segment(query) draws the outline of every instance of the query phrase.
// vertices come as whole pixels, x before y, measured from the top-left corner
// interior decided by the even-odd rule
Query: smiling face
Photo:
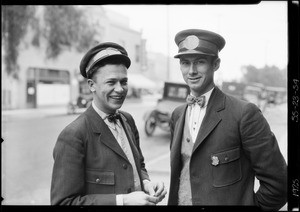
[[[220,60],[219,58],[215,59],[214,57],[205,55],[182,55],[180,58],[180,68],[184,79],[186,83],[187,83],[191,90],[192,95],[196,96],[200,96],[208,91],[214,87],[214,72],[219,68]]]
[[[114,112],[121,107],[126,97],[128,89],[127,82],[128,81],[127,74],[127,68],[122,64],[106,64],[98,69],[94,74],[92,79],[88,79],[88,83],[91,91],[93,92],[93,96],[96,106],[102,111],[109,114]]]

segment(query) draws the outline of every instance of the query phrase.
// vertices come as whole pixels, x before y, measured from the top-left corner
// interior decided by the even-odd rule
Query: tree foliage
[[[274,66],[266,66],[262,68],[259,69],[252,65],[248,65],[243,67],[244,72],[243,75],[243,81],[246,83],[261,83],[267,86],[282,87],[286,87],[287,85],[287,69],[280,70],[278,67]]]
[[[33,16],[35,8],[31,6],[19,5],[21,6],[1,6],[2,20],[2,41],[5,52],[4,61],[5,61],[7,73],[17,78],[18,68],[17,60],[19,53],[18,49],[20,42],[21,44],[22,39],[27,31],[27,27],[29,23]]]
[[[19,46],[23,41],[29,26],[33,33],[32,41],[32,45],[39,48],[42,38],[46,43],[46,54],[49,59],[55,59],[61,54],[63,50],[68,50],[72,48],[80,52],[84,51],[90,47],[94,42],[95,29],[89,25],[89,23],[83,11],[76,6],[69,5],[59,6],[54,5],[50,6],[43,6],[43,16],[39,18],[36,14],[36,6],[20,5],[22,6],[11,5],[13,6],[1,6],[2,18],[2,41],[5,51],[4,59],[5,61],[7,73],[17,76],[18,66],[17,60],[19,53]]]
[[[49,58],[55,58],[61,53],[63,49],[73,47],[80,52],[88,48],[91,44],[95,33],[94,28],[90,27],[82,11],[77,8],[73,6],[45,6],[44,17],[45,24],[44,35],[48,43],[46,53]]]

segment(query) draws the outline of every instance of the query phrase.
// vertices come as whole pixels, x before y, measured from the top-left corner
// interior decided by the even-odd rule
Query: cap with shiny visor
[[[195,29],[190,29],[186,30],[183,30],[176,34],[175,38],[175,42],[178,46],[179,47],[178,54],[173,57],[176,58],[180,58],[180,56],[190,54],[201,54],[213,56],[218,56],[219,52],[222,50],[225,45],[225,40],[223,37],[216,33],[205,30]]]
[[[125,49],[121,46],[115,43],[109,42],[105,42],[107,43],[102,43],[96,46],[87,52],[82,59],[80,65],[80,71],[83,77],[87,78],[87,74],[94,66],[100,62],[105,62],[109,63],[110,60],[116,60],[120,61],[120,64],[124,64],[128,69],[130,66],[131,62]]]

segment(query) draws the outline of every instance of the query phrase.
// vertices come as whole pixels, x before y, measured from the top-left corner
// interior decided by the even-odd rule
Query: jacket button
[[[127,164],[123,164],[123,168],[126,169],[127,169]]]
[[[100,179],[98,177],[96,180],[96,183],[100,183]]]
[[[189,142],[190,142],[190,138],[186,138],[186,141]]]
[[[127,193],[131,193],[131,188],[128,188],[127,191]]]

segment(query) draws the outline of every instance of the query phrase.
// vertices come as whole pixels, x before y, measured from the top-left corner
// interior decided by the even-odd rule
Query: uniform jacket
[[[287,193],[287,165],[279,149],[277,141],[261,111],[254,104],[244,101],[238,99],[225,94],[219,89],[216,86],[208,102],[207,110],[194,145],[190,161],[190,179],[193,205],[250,205],[258,206],[265,210],[278,210],[285,204]],[[168,205],[177,205],[178,197],[179,180],[181,168],[181,160],[180,151],[187,104],[175,108],[171,118],[171,178]],[[260,186],[258,191],[254,194],[254,176],[260,181]],[[219,160],[212,160],[212,156],[217,157]]]
[[[126,156],[108,127],[103,120],[91,106],[86,111],[70,124],[60,133],[53,151],[54,163],[52,176],[51,193],[51,204],[72,205],[97,205],[101,204],[110,205],[116,204],[116,194],[123,194],[130,193],[134,188],[134,180],[132,167]],[[139,135],[132,116],[120,110],[122,120],[121,121],[130,143],[141,181],[149,178],[145,168],[144,159],[139,144]]]

